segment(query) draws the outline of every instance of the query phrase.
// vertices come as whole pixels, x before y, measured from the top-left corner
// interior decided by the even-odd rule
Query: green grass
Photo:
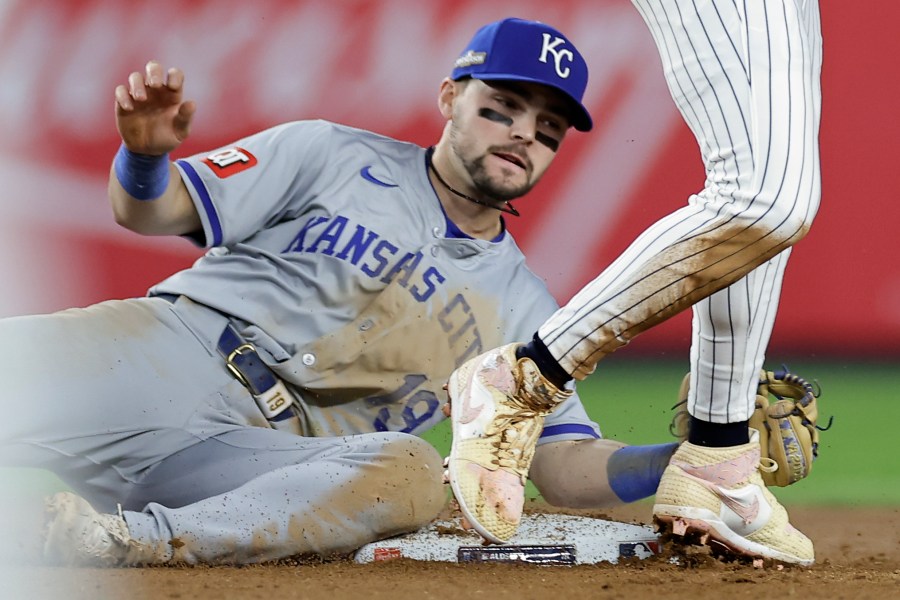
[[[789,487],[775,489],[777,496],[788,503],[830,505],[900,505],[900,454],[897,450],[898,428],[900,424],[900,368],[890,364],[826,361],[792,360],[787,363],[793,372],[820,383],[822,394],[819,400],[819,424],[824,426],[833,415],[833,426],[820,434],[820,451],[810,477]],[[651,444],[672,441],[668,428],[679,385],[687,369],[685,363],[643,361],[631,359],[627,362],[612,357],[602,364],[594,374],[579,386],[579,392],[591,417],[599,423],[605,436],[633,444]],[[443,453],[449,448],[450,435],[446,422],[425,436]],[[529,497],[537,496],[534,486],[529,486]]]
[[[826,424],[833,415],[833,427],[820,434],[820,452],[810,477],[794,485],[776,490],[778,497],[787,503],[830,505],[900,505],[900,454],[897,450],[898,428],[900,424],[900,368],[890,364],[826,361],[793,360],[788,362],[792,371],[820,383],[823,393],[819,400],[820,424]],[[594,375],[578,386],[589,414],[599,423],[606,437],[634,444],[651,444],[672,441],[668,428],[677,391],[686,368],[683,363],[659,362],[612,357],[603,363]],[[15,470],[17,490],[51,492],[63,486],[55,477],[39,471]],[[449,451],[450,437],[449,425],[446,421],[424,436],[445,455]],[[529,485],[528,495],[535,498],[537,491]]]

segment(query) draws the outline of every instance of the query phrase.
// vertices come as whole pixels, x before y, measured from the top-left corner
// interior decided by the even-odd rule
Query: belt
[[[294,415],[289,409],[293,403],[293,398],[284,384],[261,358],[253,345],[245,341],[238,331],[228,322],[222,332],[217,343],[217,350],[224,359],[228,370],[251,394],[262,412],[269,421],[278,422],[290,419]],[[174,304],[179,296],[171,294],[160,294],[156,296]]]
[[[231,374],[250,391],[264,415],[271,421],[281,421],[291,417],[293,413],[289,409],[294,400],[284,384],[271,370],[261,358],[253,345],[245,341],[231,324],[227,324],[217,343],[217,350],[222,355]]]

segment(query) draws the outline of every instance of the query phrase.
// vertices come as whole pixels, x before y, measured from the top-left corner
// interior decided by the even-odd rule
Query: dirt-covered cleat
[[[683,538],[686,543],[699,542],[719,550],[725,549],[738,556],[768,559],[790,564],[809,565],[814,563],[813,542],[790,524],[786,510],[767,489],[759,472],[760,455],[758,439],[754,434],[749,444],[724,448],[703,447],[684,442],[673,456],[660,481],[653,508],[654,519],[661,531]]]
[[[45,559],[52,564],[71,566],[122,566],[142,563],[138,558],[143,552],[142,546],[132,539],[124,518],[118,514],[101,514],[94,510],[86,500],[70,492],[60,492],[48,499],[46,506],[48,521],[45,533],[44,550]]]
[[[515,354],[518,344],[509,344],[471,359],[451,374],[448,389],[451,400],[452,444],[449,460],[450,485],[463,514],[477,532],[490,542],[503,543],[515,534],[523,512],[526,480],[546,415],[573,393],[567,389],[560,390],[544,378],[533,361],[527,358],[517,359]]]

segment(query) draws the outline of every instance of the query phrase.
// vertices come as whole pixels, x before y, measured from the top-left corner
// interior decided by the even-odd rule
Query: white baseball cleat
[[[809,565],[814,563],[813,542],[790,524],[786,510],[767,489],[759,472],[760,453],[757,433],[748,444],[724,448],[703,447],[684,442],[673,456],[660,481],[653,508],[654,519],[662,531],[683,537],[685,541],[696,539],[716,550],[744,557],[768,559],[790,564]]]
[[[544,378],[531,359],[516,359],[515,352],[519,344],[509,344],[469,360],[451,374],[447,388],[451,399],[452,444],[448,464],[448,477],[455,497],[466,520],[484,538],[495,543],[503,543],[515,534],[522,516],[526,480],[546,415],[573,393],[568,390],[560,390]]]
[[[45,535],[44,556],[52,564],[71,566],[121,566],[141,563],[138,558],[144,548],[131,538],[125,519],[120,514],[101,514],[94,510],[86,500],[70,492],[62,492],[54,495],[45,502],[48,519]]]

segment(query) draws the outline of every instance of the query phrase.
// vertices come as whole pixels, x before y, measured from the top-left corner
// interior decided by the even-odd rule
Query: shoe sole
[[[507,541],[497,537],[485,529],[463,500],[463,496],[458,484],[456,474],[456,461],[454,457],[457,451],[459,437],[459,426],[451,406],[452,441],[448,467],[449,480],[453,494],[456,499],[462,513],[469,524],[475,531],[487,540],[496,544],[502,544]],[[471,381],[476,369],[472,368],[465,378],[451,377],[448,383],[448,392],[452,400],[460,397],[460,393]],[[459,386],[460,379],[464,380],[466,384]]]
[[[740,557],[759,559],[769,559],[789,564],[808,566],[814,564],[814,559],[804,559],[772,549],[735,534],[722,521],[708,516],[698,517],[693,509],[677,506],[655,505],[653,509],[654,521],[660,533],[667,536],[673,541],[677,538],[681,538],[681,543],[694,544],[689,540],[698,539],[700,544]]]

